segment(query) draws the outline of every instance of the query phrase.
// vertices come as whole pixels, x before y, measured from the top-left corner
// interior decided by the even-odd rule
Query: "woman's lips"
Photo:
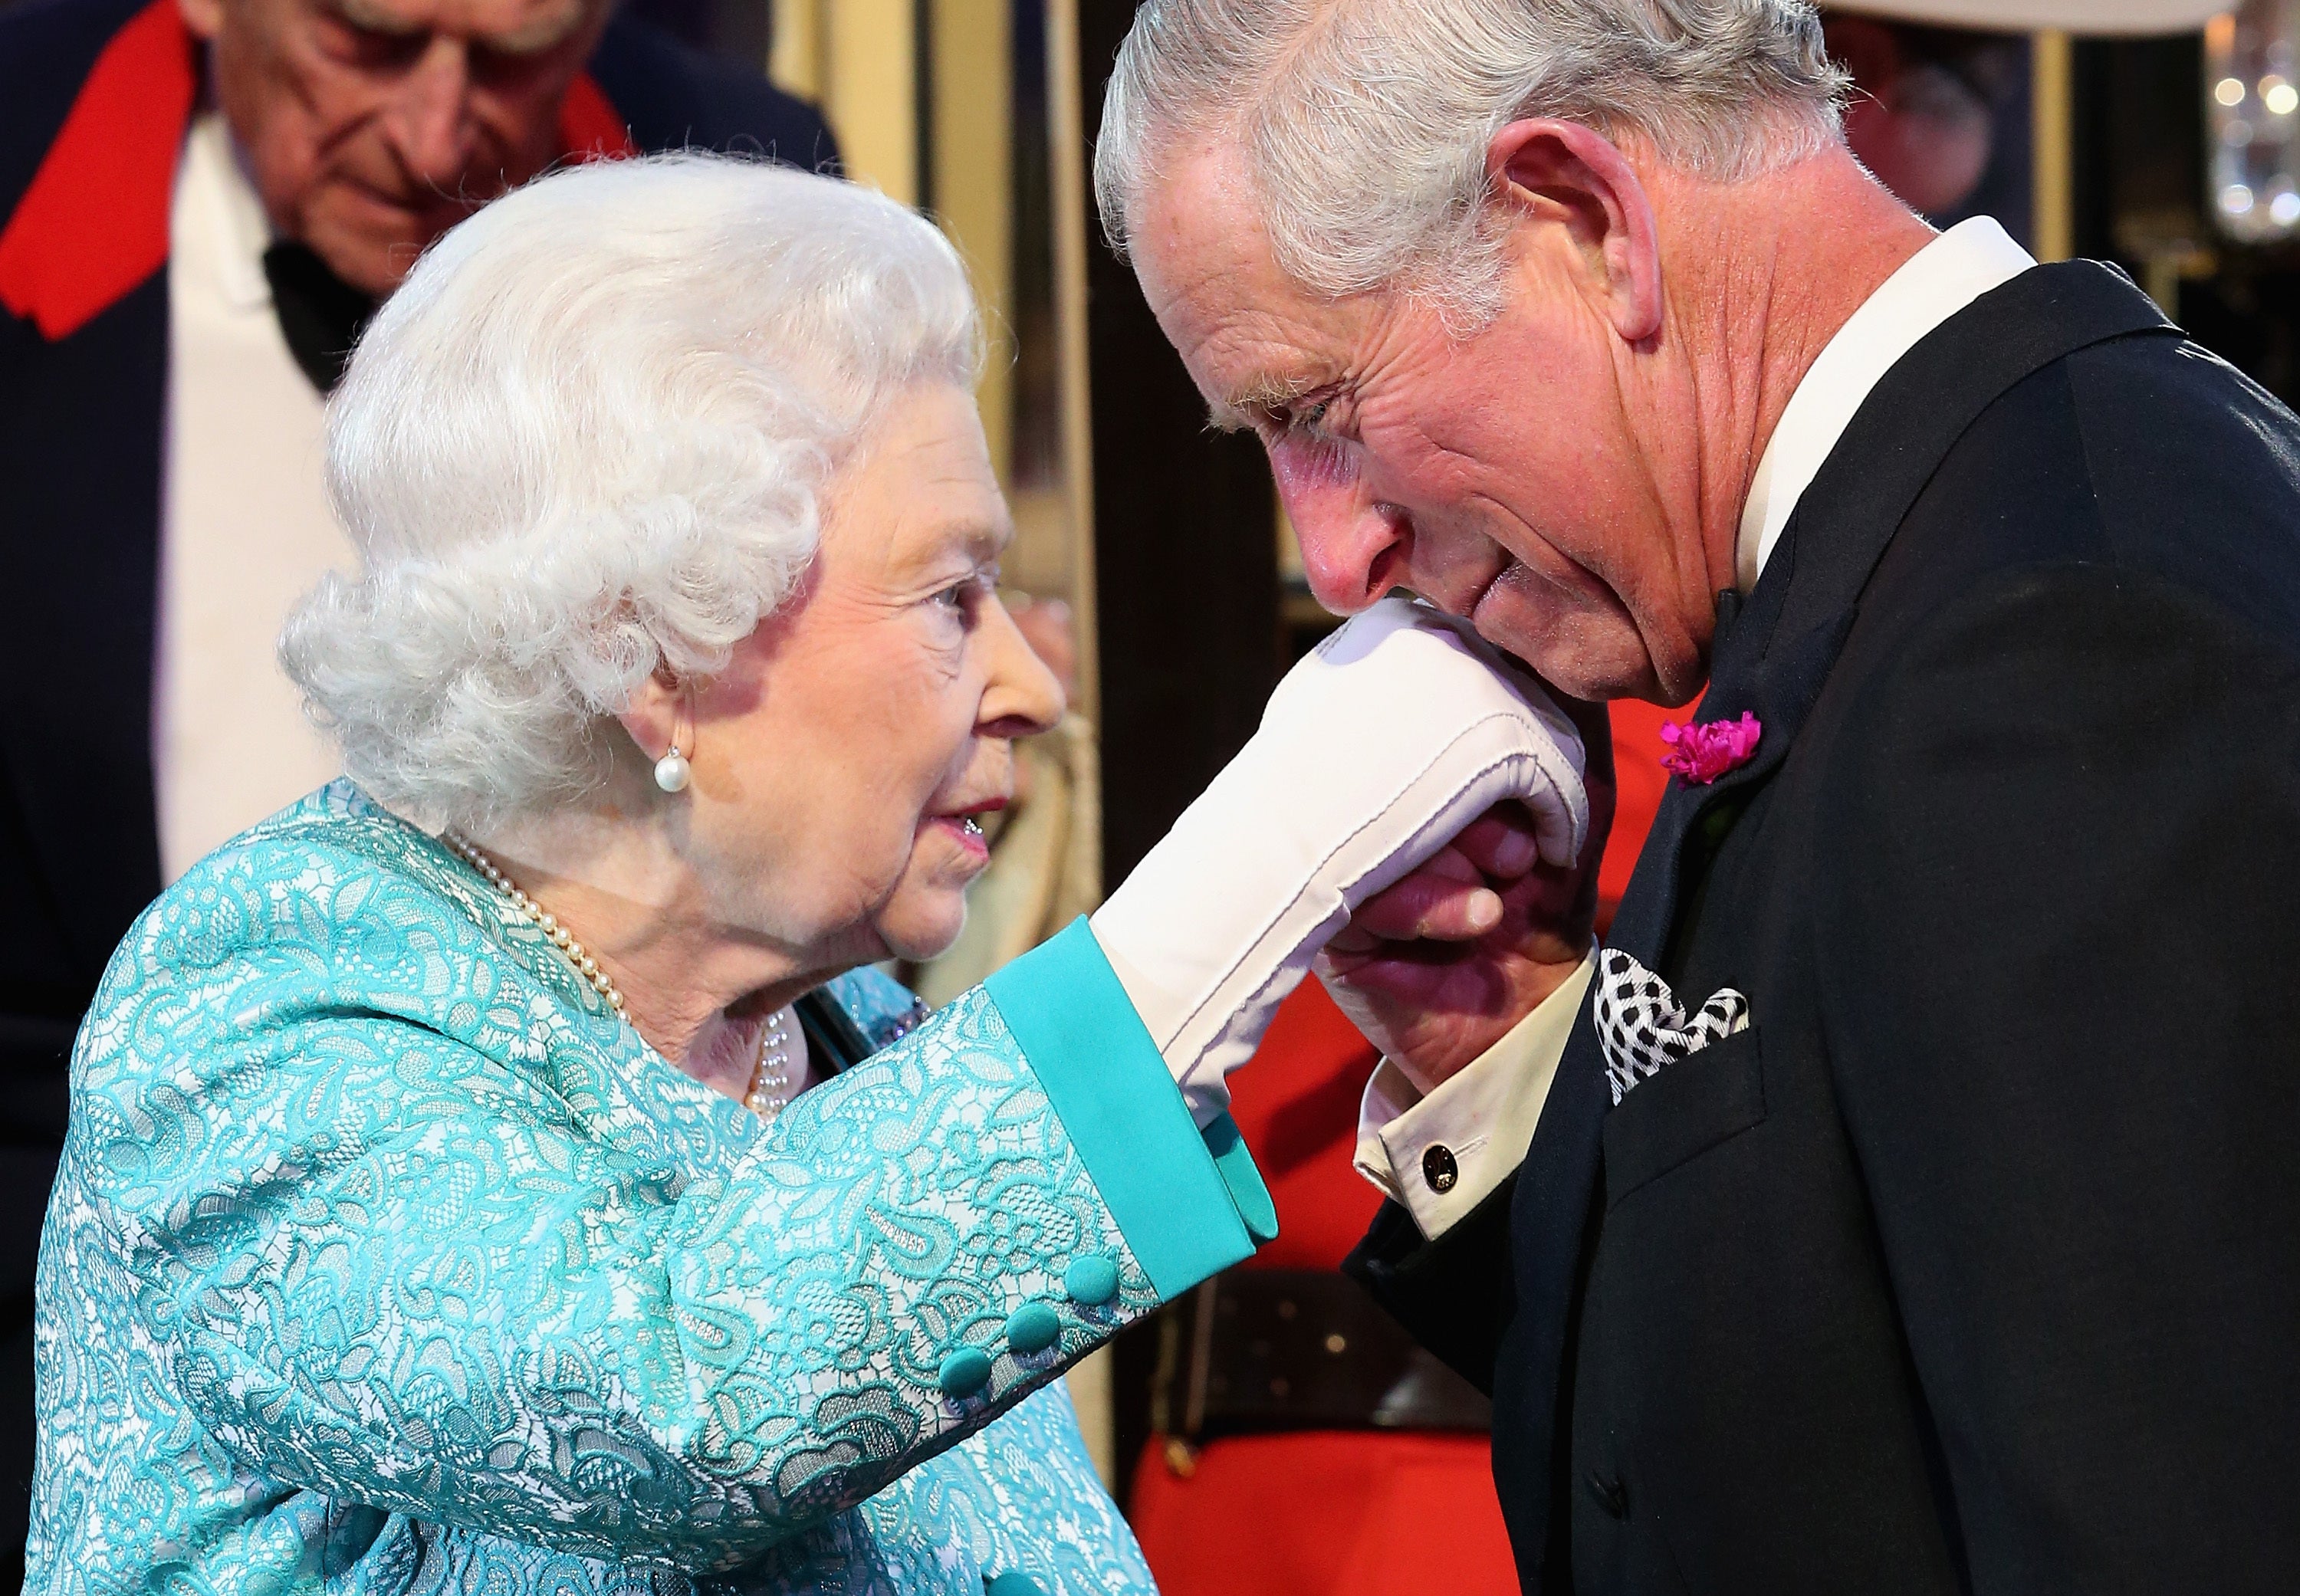
[[[971,817],[975,811],[932,817],[929,824],[944,832],[962,854],[978,863],[987,863],[989,856],[988,839],[979,823]]]

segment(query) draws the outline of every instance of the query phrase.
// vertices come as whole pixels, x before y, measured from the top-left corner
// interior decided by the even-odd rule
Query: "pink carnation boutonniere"
[[[1658,735],[1670,750],[1661,760],[1662,767],[1692,784],[1707,785],[1752,759],[1762,735],[1762,725],[1753,713],[1745,712],[1738,720],[1685,725],[1665,722]]]

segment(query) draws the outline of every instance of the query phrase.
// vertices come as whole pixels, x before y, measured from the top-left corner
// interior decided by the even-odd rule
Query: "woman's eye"
[[[965,620],[971,628],[987,603],[995,598],[999,577],[998,568],[994,564],[987,567],[979,567],[969,576],[931,594],[926,602],[931,607],[953,612]]]

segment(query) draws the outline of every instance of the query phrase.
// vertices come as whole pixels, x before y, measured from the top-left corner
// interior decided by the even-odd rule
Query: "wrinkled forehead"
[[[320,7],[362,29],[391,36],[438,32],[485,42],[489,47],[510,54],[536,54],[552,49],[574,36],[609,0],[316,0]]]
[[[1272,252],[1242,158],[1218,145],[1171,157],[1146,179],[1130,210],[1129,246],[1144,293],[1166,335],[1185,361],[1218,421],[1229,421],[1255,405],[1279,402],[1335,379],[1348,360],[1349,342],[1359,318],[1351,308],[1307,291],[1284,273]]]
[[[899,572],[995,564],[1013,536],[1013,524],[993,469],[973,394],[957,385],[929,382],[903,391],[872,420],[836,470],[825,491],[825,539],[849,546],[871,545],[878,561]]]

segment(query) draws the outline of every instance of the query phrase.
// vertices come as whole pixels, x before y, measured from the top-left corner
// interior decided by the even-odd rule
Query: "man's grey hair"
[[[1279,266],[1311,290],[1333,296],[1402,287],[1470,310],[1488,311],[1498,237],[1489,222],[1487,145],[1512,121],[1549,116],[1647,140],[1665,160],[1707,179],[1729,182],[1815,152],[1839,138],[1838,104],[1846,80],[1828,59],[1816,12],[1802,0],[1148,0],[1122,45],[1106,94],[1094,172],[1098,203],[1112,245],[1124,250],[1138,202],[1167,158],[1226,141],[1243,154]]]
[[[920,382],[971,387],[981,358],[978,320],[962,267],[940,232],[893,201],[851,184],[751,161],[682,154],[584,165],[546,177],[481,210],[433,245],[374,319],[329,411],[327,473],[334,504],[362,556],[356,575],[329,578],[288,623],[280,658],[316,719],[339,740],[347,772],[379,800],[428,822],[479,830],[596,793],[630,746],[611,722],[654,670],[708,675],[793,589],[815,549],[824,487],[894,396]]]

